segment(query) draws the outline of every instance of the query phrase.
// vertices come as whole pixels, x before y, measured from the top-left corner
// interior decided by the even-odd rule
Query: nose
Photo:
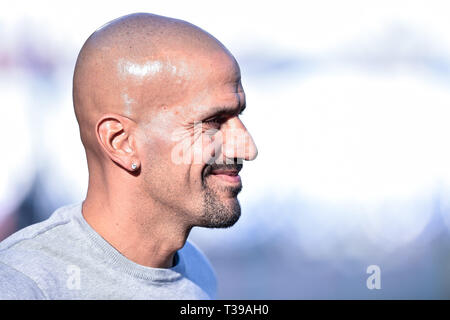
[[[234,117],[236,118],[229,119],[225,125],[224,130],[225,130],[223,140],[222,148],[223,156],[230,159],[243,159],[247,161],[253,160],[257,157],[258,153],[256,145],[252,137],[242,122],[238,117]]]

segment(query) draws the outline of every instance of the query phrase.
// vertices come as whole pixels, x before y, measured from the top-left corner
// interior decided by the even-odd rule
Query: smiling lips
[[[239,170],[231,169],[233,170],[227,169],[219,169],[211,171],[211,175],[213,175],[217,177],[222,179],[222,180],[234,183],[239,183],[241,180],[239,174],[238,176]]]

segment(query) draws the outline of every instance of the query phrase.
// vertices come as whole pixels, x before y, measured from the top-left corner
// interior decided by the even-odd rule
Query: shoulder
[[[81,208],[81,204],[72,204],[59,208],[47,219],[41,222],[31,225],[16,232],[7,238],[0,242],[0,255],[6,251],[14,249],[14,247],[31,245],[34,243],[47,241],[43,239],[54,233],[57,228],[68,224],[73,220],[74,211]]]
[[[0,298],[7,299],[14,299],[14,295],[17,294],[17,299],[33,299],[42,295],[41,289],[45,292],[50,283],[55,277],[62,264],[60,262],[75,245],[73,222],[72,216],[75,205],[58,208],[47,220],[29,226],[16,232],[7,238],[0,242]]]
[[[188,277],[196,283],[204,290],[205,290],[212,299],[215,299],[217,295],[217,280],[215,272],[210,262],[206,256],[197,245],[192,242],[193,241],[188,240],[183,248],[180,252],[183,256],[185,263],[186,273]]]
[[[46,299],[43,293],[34,281],[19,271],[7,265],[0,262],[0,300],[21,300],[42,299]]]

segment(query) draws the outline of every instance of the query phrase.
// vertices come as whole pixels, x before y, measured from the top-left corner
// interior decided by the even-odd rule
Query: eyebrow
[[[243,104],[240,108],[238,112],[237,112],[236,108],[232,107],[220,106],[215,107],[207,112],[208,117],[212,117],[220,115],[224,115],[237,114],[235,113],[241,114],[246,108],[246,104]]]

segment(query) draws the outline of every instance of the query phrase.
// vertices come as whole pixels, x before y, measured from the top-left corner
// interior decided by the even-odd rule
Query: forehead
[[[236,60],[232,56],[224,55],[212,56],[211,67],[209,70],[214,82],[215,79],[219,83],[230,86],[237,91],[242,91],[241,80],[241,75],[239,66]]]
[[[188,51],[183,54],[177,53],[177,64],[183,69],[182,76],[187,81],[193,86],[199,86],[198,90],[205,87],[229,85],[237,85],[241,80],[240,69],[235,59],[229,52],[223,50],[211,51],[213,52],[193,51]]]
[[[226,70],[212,72],[205,85],[196,92],[194,99],[190,99],[185,107],[193,116],[211,116],[217,113],[234,113],[239,112],[240,108],[245,105],[245,94],[241,84],[239,69],[235,68],[230,68]]]
[[[200,97],[202,93],[210,93],[221,96],[221,99],[225,99],[229,96],[235,93],[242,92],[241,78],[240,69],[235,59],[231,56],[221,51],[220,53],[212,54],[205,57],[199,57],[192,69],[192,81],[193,89],[196,90]]]
[[[158,61],[157,68],[151,68],[155,65],[148,62],[141,68],[130,68],[136,72],[157,70],[156,75],[146,77],[143,83],[143,106],[157,106],[148,111],[150,116],[160,112],[186,118],[190,120],[219,107],[225,107],[235,109],[245,104],[245,97],[241,83],[240,68],[232,55],[225,51],[210,52],[206,53],[197,51],[195,54],[187,52],[183,54],[175,52],[166,53],[167,55]],[[165,108],[157,108],[163,104]],[[172,70],[176,72],[166,72]]]
[[[181,99],[176,105],[183,107],[191,112],[203,112],[209,109],[219,107],[237,107],[245,103],[245,97],[241,82],[241,76],[239,66],[233,57],[225,52],[219,52],[214,54],[200,55],[181,61],[181,64],[185,66],[184,78],[176,80],[186,84]]]

